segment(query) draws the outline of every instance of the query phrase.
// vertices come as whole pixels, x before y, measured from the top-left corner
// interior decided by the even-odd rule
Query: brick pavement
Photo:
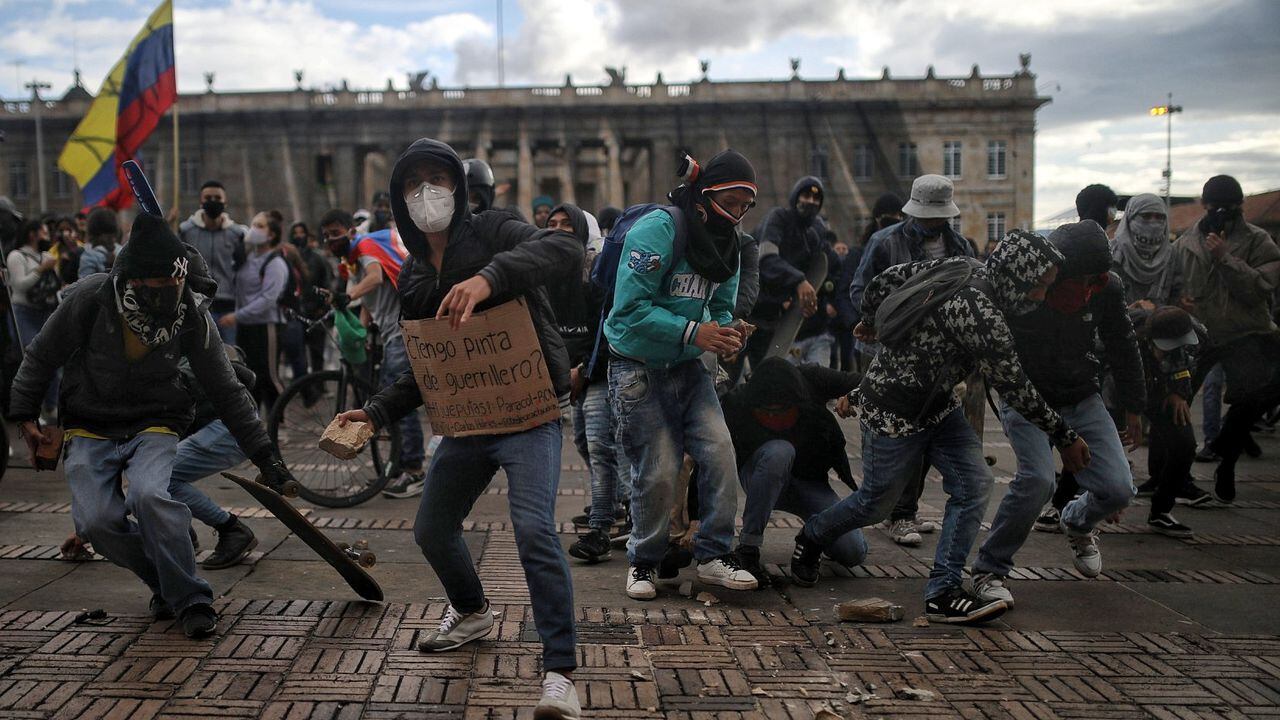
[[[621,561],[574,568],[579,630],[578,688],[589,718],[813,718],[826,708],[840,718],[1157,718],[1280,718],[1280,549],[1280,475],[1273,460],[1242,464],[1241,498],[1231,509],[1175,512],[1198,530],[1195,538],[1180,542],[1147,533],[1142,508],[1108,529],[1103,541],[1106,570],[1098,580],[1085,580],[1072,571],[1059,536],[1035,533],[1011,579],[1020,607],[986,628],[915,627],[920,587],[932,560],[932,540],[916,551],[893,547],[882,530],[872,530],[869,564],[850,569],[827,567],[819,587],[808,592],[785,585],[758,593],[717,592],[720,602],[710,606],[675,595],[647,604],[627,600],[621,591]],[[64,488],[19,469],[0,484],[0,671],[0,718],[526,718],[538,692],[540,653],[499,479],[464,527],[500,621],[490,638],[454,653],[425,656],[414,649],[418,637],[434,628],[445,606],[439,592],[421,592],[429,574],[411,542],[412,503],[378,500],[347,510],[310,509],[318,524],[334,535],[369,532],[381,542],[377,575],[390,590],[385,604],[296,597],[351,597],[329,572],[238,491],[208,482],[211,494],[243,515],[264,541],[248,565],[209,576],[219,592],[220,633],[207,641],[188,642],[172,624],[145,617],[145,594],[128,574],[103,562],[73,564],[52,559],[70,523]],[[836,623],[832,603],[870,594],[907,605],[908,620],[887,626]],[[566,544],[585,496],[580,462],[567,448],[557,515]],[[797,519],[778,514],[766,537],[766,559],[773,574],[786,578],[785,559]],[[923,513],[936,518],[944,498],[936,481],[927,487]],[[85,604],[109,610],[103,621],[75,622]],[[1009,452],[996,441],[997,477],[1008,482]],[[1260,437],[1268,457],[1280,457],[1280,438]],[[278,586],[277,600],[255,594]]]

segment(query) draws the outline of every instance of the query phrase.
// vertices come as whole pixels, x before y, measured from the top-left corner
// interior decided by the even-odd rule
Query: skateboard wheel
[[[341,550],[345,552],[351,549],[351,547],[348,543],[344,542],[339,542],[341,543],[337,543],[337,547]]]
[[[286,481],[282,487],[282,493],[285,497],[294,498],[298,497],[300,490],[300,485],[295,481]]]
[[[368,550],[368,541],[364,539],[356,540],[353,547],[359,550]]]
[[[364,568],[372,568],[376,563],[376,556],[373,552],[365,551],[360,553],[357,561],[360,566]]]

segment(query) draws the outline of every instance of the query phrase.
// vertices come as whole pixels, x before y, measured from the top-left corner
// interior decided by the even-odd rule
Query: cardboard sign
[[[407,351],[434,433],[449,437],[520,432],[559,418],[560,414],[557,398],[528,309],[523,299],[517,299],[471,316],[457,331],[450,329],[448,319],[406,320],[401,322]]]

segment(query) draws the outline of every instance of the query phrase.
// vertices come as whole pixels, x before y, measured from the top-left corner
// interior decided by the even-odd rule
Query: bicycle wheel
[[[272,408],[267,427],[269,435],[300,484],[300,497],[315,504],[330,507],[351,507],[372,498],[384,488],[399,455],[401,442],[398,425],[380,429],[353,460],[340,460],[320,449],[318,443],[325,429],[338,413],[360,407],[363,399],[372,396],[373,390],[364,379],[345,374],[340,369],[309,374],[290,384]]]

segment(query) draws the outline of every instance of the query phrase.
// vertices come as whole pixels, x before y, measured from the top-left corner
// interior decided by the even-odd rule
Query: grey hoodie
[[[215,230],[207,227],[203,210],[198,210],[179,226],[179,236],[182,241],[196,248],[209,267],[211,277],[218,285],[217,293],[214,297],[215,311],[221,310],[220,306],[230,305],[229,309],[234,309],[235,297],[235,274],[246,258],[244,239],[247,231],[245,227],[234,222],[227,214],[223,212],[221,228]]]

